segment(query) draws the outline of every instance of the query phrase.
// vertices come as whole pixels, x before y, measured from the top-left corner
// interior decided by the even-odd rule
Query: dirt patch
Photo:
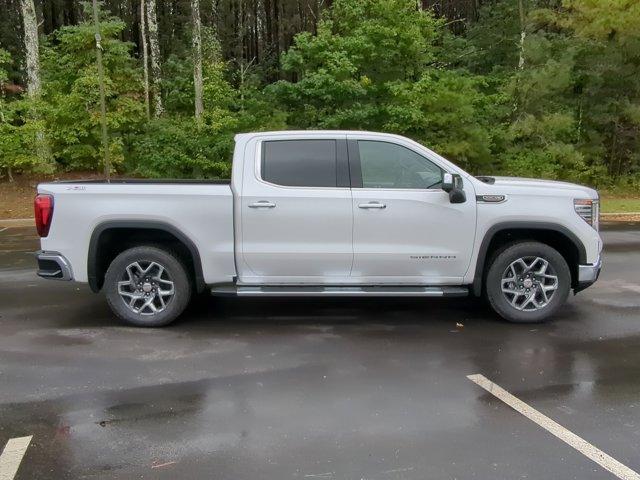
[[[33,199],[36,193],[36,188],[39,183],[57,180],[90,179],[102,178],[100,175],[94,172],[75,172],[73,173],[65,173],[53,175],[19,175],[15,177],[13,182],[9,182],[6,177],[0,179],[0,219],[25,218],[32,218],[34,214],[33,209]]]
[[[0,218],[28,218],[33,217],[33,198],[35,194],[35,186],[37,182],[32,183],[28,182],[17,181],[12,183],[6,182],[0,183]]]
[[[601,222],[623,222],[636,223],[640,222],[640,214],[623,214],[619,215],[611,214],[601,214]]]

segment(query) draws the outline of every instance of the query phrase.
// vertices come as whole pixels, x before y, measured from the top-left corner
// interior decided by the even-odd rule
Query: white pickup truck
[[[570,183],[512,178],[474,177],[427,148],[404,137],[380,133],[345,131],[287,131],[237,134],[231,181],[154,181],[138,180],[53,182],[39,185],[34,207],[42,249],[37,256],[40,277],[88,283],[93,292],[103,291],[116,316],[137,326],[162,326],[174,320],[185,308],[194,292],[209,290],[213,295],[269,296],[484,296],[499,315],[512,322],[535,322],[548,318],[563,304],[572,288],[576,293],[595,282],[600,272],[602,243],[598,231],[599,198],[595,190]]]

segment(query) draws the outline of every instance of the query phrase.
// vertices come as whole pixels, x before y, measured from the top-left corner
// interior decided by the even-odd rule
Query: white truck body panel
[[[404,137],[379,133],[344,131],[257,132],[236,135],[231,185],[188,183],[51,183],[38,185],[38,193],[53,195],[55,202],[50,234],[42,240],[42,250],[60,253],[71,264],[73,280],[86,283],[90,240],[96,227],[107,221],[154,221],[171,226],[191,240],[199,252],[204,282],[208,285],[235,283],[239,285],[470,285],[477,275],[477,266],[485,239],[495,226],[514,222],[555,225],[567,231],[584,249],[586,266],[598,264],[602,245],[598,232],[575,213],[573,199],[598,199],[596,190],[570,183],[497,177],[494,184],[488,184],[468,174],[436,153]],[[467,202],[451,204],[447,193],[437,189],[289,187],[263,181],[261,174],[261,142],[283,139],[375,140],[401,145],[427,158],[446,172],[461,175]],[[495,204],[475,200],[482,195],[504,195],[504,201]],[[360,208],[370,202],[385,204],[385,208]]]
[[[246,145],[243,178],[239,191],[236,213],[237,222],[236,249],[238,253],[238,279],[241,284],[285,284],[298,283],[327,284],[348,282],[353,262],[351,188],[295,187],[276,185],[262,180],[260,170],[262,141],[281,139],[281,134],[266,134],[250,139]],[[346,136],[327,133],[313,137],[320,139],[335,139]],[[276,207],[250,207],[259,202],[270,202]]]
[[[475,237],[476,225],[476,203],[472,201],[456,204],[450,203],[448,194],[440,189],[353,188],[353,236],[354,259],[352,273],[354,282],[366,284],[373,283],[395,284],[460,285],[468,269]],[[348,138],[358,140],[390,141],[407,148],[427,158],[446,171],[458,173],[459,169],[433,152],[417,143],[401,137],[360,132],[348,133]],[[472,182],[465,182],[464,190],[468,199],[475,199],[475,190]],[[359,208],[370,202],[384,204],[384,209]]]
[[[53,222],[48,236],[41,239],[41,248],[46,251],[57,251],[67,258],[72,267],[74,281],[87,282],[87,265],[90,241],[93,232],[102,222],[128,220],[163,222],[180,231],[194,243],[200,252],[205,283],[232,282],[235,275],[233,237],[233,200],[230,187],[226,185],[180,183],[172,184],[150,184],[50,183],[40,185],[37,192],[52,194],[55,200]]]
[[[446,284],[453,285],[461,284],[469,266],[475,236],[476,206],[468,201],[462,204],[451,204],[445,191],[358,189],[353,195],[354,226],[354,261],[352,276],[360,283]],[[361,209],[357,205],[380,201],[387,207],[381,210]],[[473,198],[473,187],[469,184],[464,189]]]

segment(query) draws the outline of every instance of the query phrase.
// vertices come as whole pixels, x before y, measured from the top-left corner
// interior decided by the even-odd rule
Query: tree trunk
[[[26,54],[27,82],[27,91],[30,98],[35,100],[40,96],[41,88],[39,58],[39,51],[38,28],[34,0],[20,0],[20,4],[22,12],[24,28],[24,38]],[[43,130],[38,129],[35,134],[35,145],[36,155],[40,162],[40,168],[44,171],[53,171],[53,166],[51,160],[51,153]],[[36,109],[32,108],[29,114],[32,118],[37,119],[39,115]],[[12,178],[11,168],[9,166],[9,176]]]
[[[519,58],[518,67],[521,71],[523,69],[525,64],[524,51],[524,44],[526,36],[526,19],[524,5],[523,0],[518,0],[519,13],[520,21],[520,27],[521,31],[520,35],[519,52]]]
[[[148,59],[148,51],[146,34],[145,9],[145,0],[140,0],[140,26],[141,46],[141,50],[143,62],[144,93],[145,97],[145,108],[147,119],[150,119],[150,103],[149,82]]]
[[[64,25],[74,25],[77,23],[76,8],[74,4],[74,0],[65,0],[64,11]]]
[[[158,27],[157,16],[156,0],[149,0],[147,7],[147,21],[149,36],[153,93],[154,107],[154,113],[155,117],[160,117],[163,113],[163,108],[161,92],[161,78],[160,55]]]
[[[93,18],[95,31],[96,53],[96,57],[98,72],[98,77],[100,100],[100,114],[101,132],[103,148],[103,158],[105,178],[108,183],[110,180],[110,172],[111,168],[110,161],[106,111],[105,85],[102,55],[103,48],[101,42],[101,32],[99,16],[99,9],[98,0],[93,0],[92,4],[93,8]]]
[[[265,14],[264,25],[264,33],[263,37],[264,41],[264,57],[270,59],[274,57],[273,32],[273,26],[272,22],[273,18],[273,11],[272,4],[271,0],[264,0],[262,2]],[[269,81],[273,80],[272,75],[269,71],[266,79]]]
[[[240,65],[245,57],[244,46],[244,9],[243,0],[237,0],[238,7],[237,28],[237,45],[238,51],[236,60]]]
[[[39,95],[41,86],[40,79],[39,57],[38,30],[34,2],[33,0],[20,0],[21,7],[24,26],[24,37],[26,53],[27,83],[27,89],[29,97],[33,98]]]
[[[198,122],[201,118],[204,110],[203,103],[203,86],[202,63],[201,32],[201,25],[199,0],[191,0],[192,20],[192,44],[193,52],[194,74],[195,117]]]
[[[279,10],[280,8],[278,0],[273,0],[273,18],[272,22],[273,32],[273,39],[272,39],[275,50],[275,58],[279,60],[280,52],[280,41],[279,43],[280,35],[280,28],[279,21],[280,23],[279,15],[280,11]]]
[[[253,1],[253,24],[252,28],[253,34],[253,51],[254,49],[253,56],[257,62],[261,59],[260,53],[259,36],[259,21],[258,1]]]
[[[217,0],[212,0],[211,5],[211,9],[212,25],[216,31],[218,28],[218,9]]]

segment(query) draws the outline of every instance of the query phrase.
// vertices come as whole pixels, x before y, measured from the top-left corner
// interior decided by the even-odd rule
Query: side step
[[[455,297],[468,296],[469,292],[468,287],[457,286],[340,286],[220,286],[211,288],[211,295],[222,296],[231,295],[247,297],[285,297],[302,296],[306,297],[325,296],[357,297],[361,296],[384,297]]]

